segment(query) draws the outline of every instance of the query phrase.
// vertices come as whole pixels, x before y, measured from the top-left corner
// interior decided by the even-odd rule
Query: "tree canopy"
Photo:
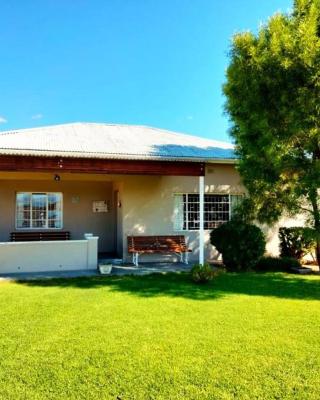
[[[239,159],[239,171],[247,188],[250,200],[246,202],[247,210],[253,218],[270,223],[278,220],[285,210],[291,213],[305,212],[320,235],[319,196],[320,170],[320,0],[295,0],[292,13],[277,13],[261,26],[257,34],[247,32],[236,34],[233,38],[230,54],[230,62],[227,72],[227,81],[223,87],[227,99],[226,108],[232,124],[231,133],[235,141]],[[318,262],[320,259],[320,243],[318,243]]]

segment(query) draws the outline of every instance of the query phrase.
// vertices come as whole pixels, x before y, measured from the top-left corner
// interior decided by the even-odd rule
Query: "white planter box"
[[[99,265],[99,270],[101,274],[110,274],[112,270],[112,264],[106,264],[104,265]]]
[[[98,237],[88,236],[87,239],[81,240],[43,241],[9,242],[0,242],[0,274],[5,273],[47,272],[58,271],[89,270],[93,271],[97,269],[98,261],[97,257],[98,255]]]

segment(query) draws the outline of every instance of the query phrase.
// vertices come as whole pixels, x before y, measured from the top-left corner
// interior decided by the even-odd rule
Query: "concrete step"
[[[111,264],[115,266],[119,265],[123,265],[123,260],[119,258],[106,258],[104,259],[99,259],[98,261],[98,265],[106,265]]]

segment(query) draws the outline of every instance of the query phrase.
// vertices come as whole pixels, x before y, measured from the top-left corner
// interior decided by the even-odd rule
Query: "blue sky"
[[[224,100],[221,91],[228,60],[227,54],[232,34],[245,30],[256,30],[260,23],[278,10],[287,11],[292,5],[292,0],[76,0],[29,0],[1,1],[0,12],[0,130],[4,130],[79,121],[136,124],[149,125],[228,141],[228,119],[223,113]]]

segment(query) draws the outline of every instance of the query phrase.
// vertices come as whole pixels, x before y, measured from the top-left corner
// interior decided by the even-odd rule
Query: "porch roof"
[[[127,125],[117,125],[90,123],[73,123],[67,124],[8,131],[0,133],[0,156],[21,156],[52,157],[121,160],[185,161],[194,162],[234,162],[236,158],[232,144],[169,131],[150,127]]]

